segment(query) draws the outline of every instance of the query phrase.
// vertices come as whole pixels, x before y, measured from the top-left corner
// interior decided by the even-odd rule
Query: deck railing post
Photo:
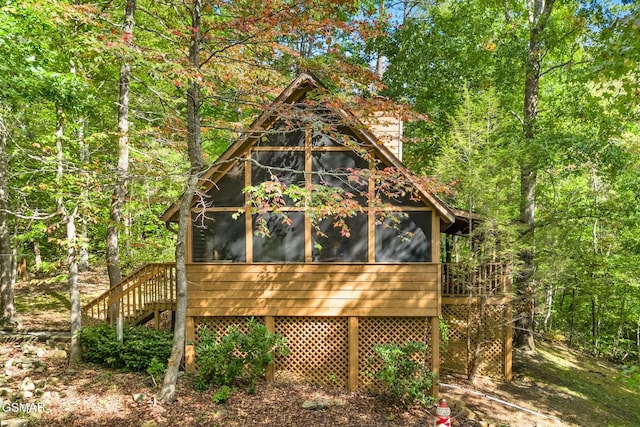
[[[264,316],[264,323],[267,330],[271,334],[275,333],[275,320],[273,316]],[[266,375],[266,381],[273,381],[275,378],[275,374],[276,366],[274,361],[273,363],[269,364],[267,368]]]
[[[187,372],[195,372],[195,318],[190,316],[186,318],[185,333],[185,368]]]
[[[359,368],[358,364],[359,354],[358,344],[359,338],[359,330],[358,317],[351,316],[348,320],[348,383],[347,385],[349,390],[354,390],[358,388],[358,382]]]

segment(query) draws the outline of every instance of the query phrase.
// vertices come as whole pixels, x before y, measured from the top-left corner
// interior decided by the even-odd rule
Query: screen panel
[[[270,237],[264,237],[258,234],[254,234],[253,239],[253,257],[255,262],[304,262],[305,258],[304,243],[305,239],[304,220],[304,212],[287,212],[286,214],[291,223],[287,224],[279,214],[263,214],[262,218],[265,222],[270,233]],[[253,230],[256,230],[260,219],[258,215],[253,215]]]
[[[403,213],[395,219],[400,220],[396,223],[391,217],[385,218],[383,222],[376,223],[375,234],[375,258],[376,262],[431,262],[431,223],[431,211],[412,211]]]
[[[246,262],[245,227],[244,214],[238,214],[237,220],[233,218],[235,212],[193,212],[192,217],[192,262]]]

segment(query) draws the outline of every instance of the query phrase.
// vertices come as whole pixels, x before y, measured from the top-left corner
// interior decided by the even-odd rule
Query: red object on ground
[[[441,399],[440,403],[436,409],[436,413],[435,426],[438,427],[451,427],[451,419],[450,417],[451,411],[447,404],[445,399]]]

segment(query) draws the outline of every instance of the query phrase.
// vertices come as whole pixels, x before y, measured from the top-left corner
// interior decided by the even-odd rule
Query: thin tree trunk
[[[599,347],[601,335],[601,323],[602,303],[601,299],[596,297],[598,295],[592,295],[591,298],[592,329],[593,354],[598,356],[599,352]]]
[[[550,284],[547,289],[546,308],[546,312],[544,320],[544,332],[548,332],[550,328],[550,321],[552,313],[553,299],[553,295],[554,293],[552,284]]]
[[[638,359],[638,365],[640,365],[640,314],[639,314],[637,322],[636,339],[636,343]]]
[[[192,78],[187,91],[187,139],[190,164],[189,175],[180,207],[178,234],[176,245],[176,288],[177,298],[173,346],[164,379],[162,388],[158,395],[158,399],[166,403],[172,402],[175,398],[175,392],[180,363],[183,357],[185,341],[187,282],[187,277],[185,253],[188,226],[191,219],[191,204],[203,166],[203,160],[200,129],[200,90],[198,80]],[[200,29],[201,9],[202,5],[201,0],[194,0],[192,4],[191,17],[192,36],[189,52],[189,58],[193,71],[198,70],[200,65],[199,61],[201,37]]]
[[[9,219],[9,196],[8,189],[9,177],[7,147],[7,130],[2,116],[0,116],[0,308],[2,315],[1,323],[5,324],[13,321],[16,314],[14,303],[14,296],[11,278],[12,264],[11,237]]]
[[[88,226],[87,223],[86,215],[82,214],[80,221],[81,226],[80,229],[78,271],[83,272],[88,271],[90,267],[89,262]],[[89,150],[86,144],[84,131],[85,129],[86,122],[84,118],[79,120],[78,136],[79,150],[79,155],[83,173],[86,174],[84,168],[89,160]],[[88,207],[89,201],[89,179],[87,179],[81,193],[82,204]]]
[[[131,74],[129,61],[125,60],[120,69],[120,84],[118,118],[118,161],[115,173],[116,179],[110,210],[110,219],[107,229],[106,249],[107,261],[107,269],[111,288],[117,286],[122,278],[120,267],[119,242],[119,232],[122,221],[122,207],[126,199],[128,183],[129,155],[129,112],[130,78]],[[133,34],[136,0],[127,0],[126,4],[123,31],[125,40],[131,45]],[[117,315],[118,309],[117,303],[110,306],[110,317],[113,322]]]
[[[78,283],[78,273],[77,250],[78,245],[75,221],[77,211],[77,207],[72,213],[65,213],[65,217],[68,251],[67,257],[68,271],[68,283],[70,292],[71,314],[71,336],[69,360],[70,365],[80,362],[81,356],[81,348],[78,335],[82,326],[81,321],[81,310],[80,295]]]
[[[77,212],[77,207],[70,214],[65,205],[62,193],[59,193],[57,201],[58,212],[59,211],[66,226],[67,242],[67,260],[69,293],[70,291],[71,312],[70,316],[71,326],[70,363],[74,364],[80,361],[81,351],[78,335],[81,328],[81,309],[78,284],[77,243],[77,235],[75,223],[75,219]],[[62,108],[58,106],[56,109],[57,119],[57,125],[55,134],[56,138],[56,158],[57,162],[56,179],[57,188],[61,191],[64,170],[63,155],[64,115]]]
[[[376,62],[376,66],[375,73],[378,79],[382,80],[383,76],[383,57],[379,48],[375,55],[377,55]],[[379,0],[378,19],[380,24],[385,18],[385,0]]]
[[[526,226],[526,230],[522,234],[529,242],[521,252],[520,257],[522,268],[517,280],[517,302],[520,313],[516,333],[515,345],[529,351],[535,351],[534,331],[535,323],[534,248],[535,196],[537,181],[537,168],[533,152],[522,162],[520,173],[521,177],[520,200],[520,219]],[[528,53],[526,67],[523,118],[523,133],[525,146],[534,146],[536,118],[537,119],[541,64],[542,60],[542,35],[553,8],[554,0],[527,0],[530,25]]]
[[[571,303],[569,307],[570,316],[569,333],[569,338],[568,342],[570,346],[571,344],[572,346],[575,327],[575,318],[576,294],[576,290],[574,287],[572,290],[572,299]]]
[[[33,242],[34,264],[35,269],[36,271],[40,271],[42,264],[42,260],[39,242],[39,238],[35,238]]]
[[[620,343],[620,339],[622,338],[625,319],[625,312],[626,298],[627,296],[625,292],[622,297],[618,318],[618,322],[616,330],[616,334],[614,338],[613,345],[613,353],[616,357],[621,349],[619,349]]]

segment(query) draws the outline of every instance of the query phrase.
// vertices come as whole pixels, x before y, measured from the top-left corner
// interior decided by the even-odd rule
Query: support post
[[[504,378],[506,382],[512,382],[512,348],[513,322],[512,303],[511,301],[506,305],[504,319],[505,323],[504,334]]]
[[[358,378],[359,374],[358,357],[359,348],[358,350],[359,332],[358,317],[349,317],[348,322],[348,390],[354,390],[358,388]]]
[[[431,354],[432,358],[431,363],[431,369],[434,375],[434,380],[432,386],[432,394],[436,399],[439,395],[439,383],[440,361],[440,332],[439,317],[434,315],[431,319]]]
[[[154,328],[157,330],[161,329],[160,328],[160,312],[158,304],[154,304]]]
[[[186,317],[185,334],[185,368],[187,372],[195,372],[195,322],[194,317],[188,316],[190,317]]]
[[[275,321],[273,316],[265,316],[264,319],[265,326],[269,333],[273,334],[275,331]],[[267,366],[266,377],[266,381],[274,381],[275,377],[275,372],[276,368],[275,361]]]

